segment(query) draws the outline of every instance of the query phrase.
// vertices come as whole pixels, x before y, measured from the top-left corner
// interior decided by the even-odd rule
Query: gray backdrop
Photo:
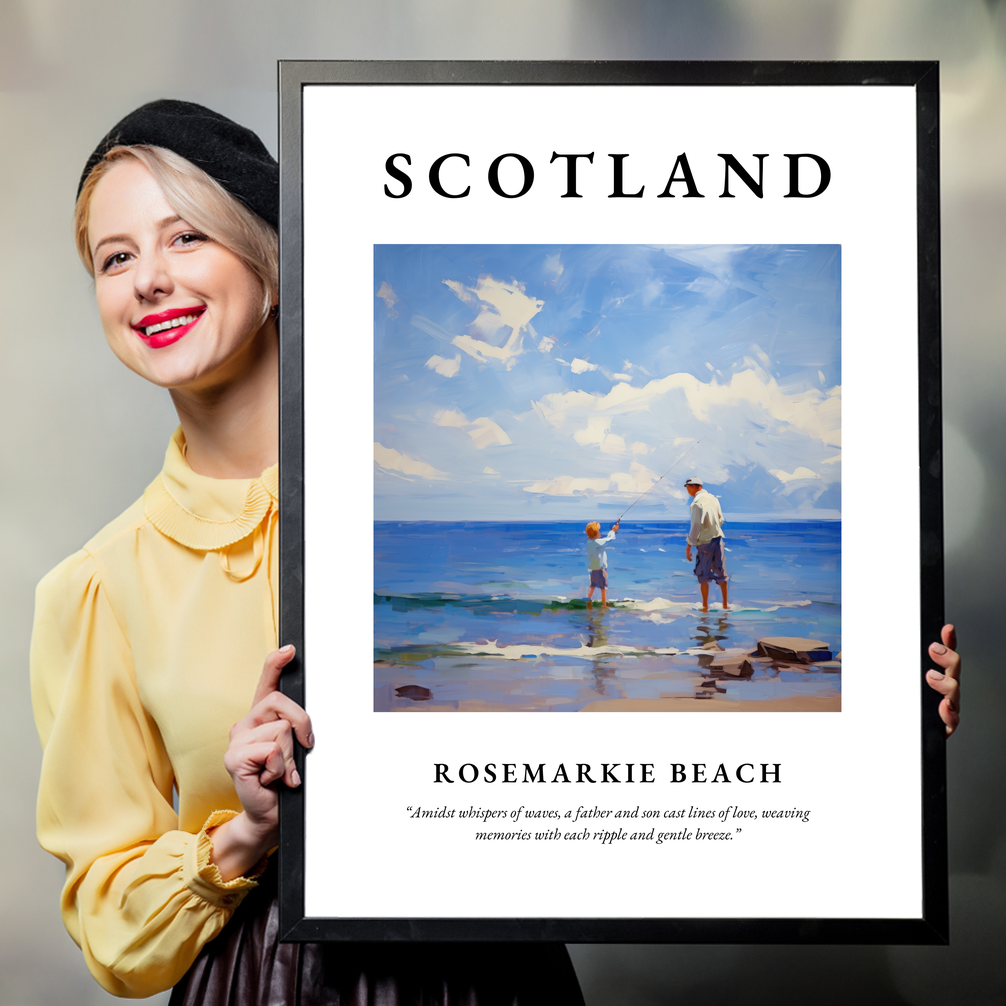
[[[943,264],[948,526],[948,615],[960,628],[967,663],[963,729],[950,745],[949,794],[953,945],[949,948],[573,947],[589,1006],[813,1001],[819,1003],[993,1004],[1005,1002],[1006,794],[1002,728],[1006,687],[996,642],[1003,605],[1002,543],[994,506],[1003,484],[1003,346],[999,333],[1006,283],[1006,253],[1001,236],[1006,217],[1006,5],[992,0],[513,0],[489,4],[466,0],[297,0],[4,0],[0,5],[0,222],[3,296],[0,491],[0,576],[2,633],[0,672],[10,711],[0,729],[4,822],[0,835],[0,1006],[106,1002],[62,927],[57,906],[62,868],[36,846],[32,818],[40,750],[30,715],[27,662],[33,587],[41,575],[136,498],[158,469],[174,419],[167,396],[127,372],[106,349],[86,276],[73,251],[70,216],[78,174],[94,143],[122,114],[148,99],[171,96],[201,101],[256,129],[276,149],[275,61],[280,58],[455,58],[940,59],[942,63]],[[877,618],[899,583],[894,579],[875,583]],[[845,486],[890,500],[894,486]],[[714,853],[696,860],[695,869],[716,871]],[[884,673],[881,654],[867,673]],[[858,544],[864,560],[877,541]]]

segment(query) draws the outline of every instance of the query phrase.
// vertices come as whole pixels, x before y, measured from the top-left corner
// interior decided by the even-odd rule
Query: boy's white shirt
[[[609,542],[615,538],[615,531],[611,530],[608,535],[603,538],[591,539],[587,538],[588,570],[601,569],[607,569],[606,549],[599,547]]]

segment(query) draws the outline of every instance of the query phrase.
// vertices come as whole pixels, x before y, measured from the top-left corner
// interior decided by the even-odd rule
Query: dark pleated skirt
[[[580,987],[564,944],[487,943],[278,943],[278,911],[273,870],[269,870],[260,887],[250,893],[219,936],[205,946],[188,973],[172,992],[169,1006],[584,1006]]]

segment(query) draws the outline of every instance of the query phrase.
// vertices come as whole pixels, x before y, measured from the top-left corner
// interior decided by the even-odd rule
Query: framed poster
[[[304,789],[282,794],[281,919],[288,939],[826,942],[944,942],[947,931],[943,728],[922,675],[942,621],[939,335],[938,76],[936,64],[512,63],[320,63],[281,63],[282,639],[299,647],[284,688],[311,712],[318,744],[300,763]]]

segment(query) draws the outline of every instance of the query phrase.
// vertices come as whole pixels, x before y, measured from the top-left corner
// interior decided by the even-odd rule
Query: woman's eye
[[[198,232],[191,231],[185,232],[177,236],[174,240],[175,246],[188,247],[205,242],[207,240],[206,236]]]
[[[105,259],[102,268],[102,272],[106,272],[113,271],[128,262],[130,258],[129,252],[119,252],[111,255]]]

